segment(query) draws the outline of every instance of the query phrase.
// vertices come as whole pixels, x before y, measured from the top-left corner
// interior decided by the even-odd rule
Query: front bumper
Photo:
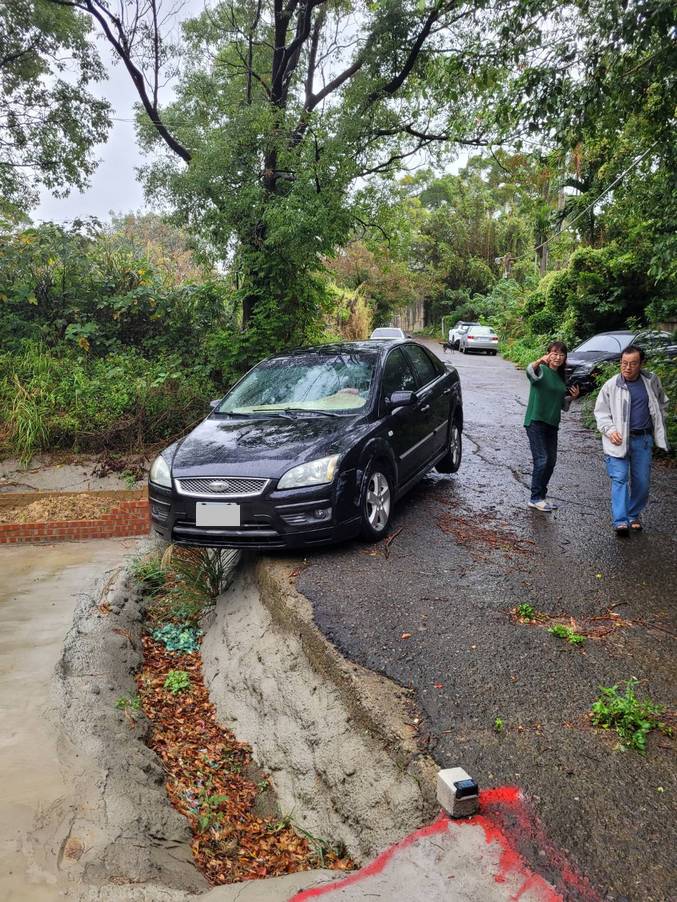
[[[312,487],[285,491],[267,490],[260,496],[219,498],[178,494],[175,490],[149,483],[149,496],[153,529],[168,542],[185,545],[224,548],[248,548],[256,550],[295,548],[333,543],[355,537],[360,530],[359,503],[355,471],[342,472],[331,486]],[[232,501],[240,505],[240,527],[208,527],[196,525],[195,511],[197,501]]]

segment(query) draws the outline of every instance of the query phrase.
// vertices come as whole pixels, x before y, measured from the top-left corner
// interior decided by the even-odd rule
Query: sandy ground
[[[0,549],[0,704],[2,763],[0,774],[0,796],[3,802],[0,812],[0,896],[7,902],[40,902],[57,898],[59,877],[57,869],[47,871],[25,856],[23,838],[31,829],[36,817],[60,799],[69,790],[58,764],[55,729],[48,710],[49,687],[79,595],[105,571],[119,564],[134,543],[124,538],[58,545]]]
[[[93,476],[92,471],[97,467],[97,458],[81,456],[61,456],[44,454],[35,456],[26,468],[15,458],[10,458],[0,461],[0,493],[11,492],[64,491],[68,492],[140,488],[144,486],[145,480],[130,484],[118,474],[113,473],[105,477]]]

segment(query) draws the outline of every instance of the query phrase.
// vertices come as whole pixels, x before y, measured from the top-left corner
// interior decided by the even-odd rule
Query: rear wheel
[[[366,477],[361,500],[361,536],[368,541],[378,541],[386,535],[390,524],[393,501],[393,489],[391,479],[382,465],[377,462],[370,466]]]
[[[437,463],[436,468],[439,472],[446,473],[453,473],[457,472],[460,466],[462,457],[462,432],[458,420],[455,418],[451,423],[449,429],[447,451],[442,460]]]

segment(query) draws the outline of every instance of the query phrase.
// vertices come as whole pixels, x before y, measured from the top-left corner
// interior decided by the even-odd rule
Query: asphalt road
[[[526,509],[531,459],[522,421],[529,388],[524,373],[499,357],[451,354],[434,345],[441,357],[457,366],[462,380],[465,413],[464,460],[456,476],[428,476],[397,508],[389,548],[352,543],[311,555],[297,585],[313,604],[317,624],[345,656],[414,690],[421,717],[419,741],[443,767],[462,765],[485,787],[518,784],[525,792],[553,842],[605,900],[665,900],[675,897],[675,740],[652,732],[646,756],[616,748],[616,736],[591,728],[588,713],[601,687],[634,677],[641,681],[639,692],[674,710],[675,559],[677,470],[655,466],[645,532],[621,541],[610,531],[609,488],[598,437],[582,425],[578,410],[564,416],[560,434],[560,454],[549,497],[562,505],[550,516]],[[549,615],[570,617],[580,633],[604,633],[576,647],[551,636],[544,626],[517,623],[509,611],[524,602]],[[525,832],[522,851],[547,878],[558,879],[554,858]]]

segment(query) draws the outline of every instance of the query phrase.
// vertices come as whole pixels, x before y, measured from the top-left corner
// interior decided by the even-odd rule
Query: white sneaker
[[[542,512],[553,512],[555,509],[555,507],[545,500],[541,500],[537,502],[528,501],[528,508],[536,509]]]

